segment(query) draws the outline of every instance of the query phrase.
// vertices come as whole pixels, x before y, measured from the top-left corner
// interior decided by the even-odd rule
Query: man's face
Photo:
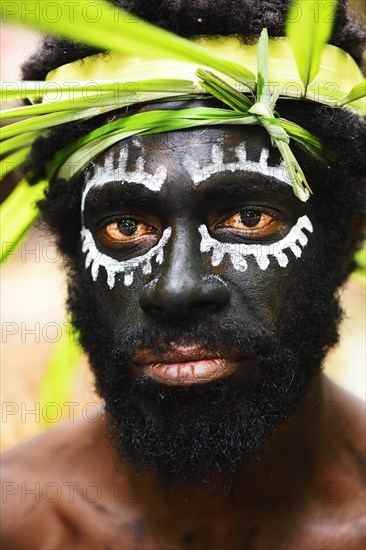
[[[321,261],[322,229],[312,212],[312,199],[302,203],[294,195],[277,150],[272,148],[266,134],[259,129],[220,128],[140,137],[119,144],[97,159],[87,179],[82,198],[82,273],[72,286],[70,302],[95,372],[99,391],[104,398],[113,438],[120,453],[139,465],[154,468],[169,478],[202,476],[207,469],[218,471],[237,468],[272,436],[279,425],[298,407],[314,373],[318,370],[338,316],[334,300],[324,296]],[[320,306],[323,320],[317,319]]]

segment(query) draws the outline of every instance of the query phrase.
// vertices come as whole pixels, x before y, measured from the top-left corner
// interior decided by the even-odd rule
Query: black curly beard
[[[105,400],[105,409],[111,437],[120,458],[133,464],[135,468],[153,471],[167,484],[181,480],[210,484],[218,475],[236,473],[273,438],[278,428],[300,408],[314,376],[320,372],[323,359],[327,352],[338,340],[338,326],[342,312],[325,276],[306,276],[306,284],[297,284],[291,299],[291,307],[284,307],[275,335],[264,330],[260,333],[253,333],[239,321],[214,319],[208,315],[199,315],[190,319],[189,323],[176,325],[157,322],[148,329],[129,330],[117,339],[107,313],[97,302],[93,285],[88,274],[81,276],[73,273],[69,286],[69,302],[75,324],[81,333],[82,344],[89,355],[99,395]],[[134,378],[129,357],[137,351],[148,348],[163,350],[172,340],[178,345],[200,344],[207,349],[235,349],[253,359],[255,368],[239,370],[227,378],[206,385],[182,387],[166,387],[154,381]]]

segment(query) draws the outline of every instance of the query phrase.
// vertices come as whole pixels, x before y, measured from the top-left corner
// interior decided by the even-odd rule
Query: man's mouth
[[[167,385],[176,386],[183,386],[205,384],[231,375],[238,368],[238,355],[230,354],[213,353],[196,346],[190,347],[173,347],[169,351],[162,353],[155,352],[152,350],[145,350],[135,354],[132,358],[132,362],[137,369],[143,369],[142,375],[153,379],[157,382]]]

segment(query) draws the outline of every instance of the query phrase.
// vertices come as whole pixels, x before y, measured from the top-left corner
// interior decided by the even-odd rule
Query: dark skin
[[[225,259],[217,269],[213,270],[209,254],[201,254],[199,246],[201,238],[197,228],[205,221],[213,237],[226,242],[254,244],[267,244],[276,242],[285,236],[301,215],[311,212],[311,207],[300,202],[293,194],[290,186],[274,180],[271,189],[265,177],[241,172],[216,174],[200,185],[195,186],[183,165],[183,158],[188,154],[201,159],[202,164],[210,162],[212,144],[228,132],[207,130],[187,142],[187,134],[153,136],[143,140],[146,162],[145,169],[153,175],[159,166],[166,166],[169,176],[161,191],[157,193],[137,184],[109,185],[92,189],[85,202],[85,226],[92,230],[98,249],[118,260],[126,260],[143,254],[158,243],[164,227],[172,227],[173,237],[168,246],[168,261],[164,263],[155,285],[148,284],[155,279],[157,270],[143,278],[137,269],[133,286],[126,289],[121,282],[109,292],[103,272],[96,283],[103,302],[108,301],[108,311],[115,311],[113,318],[116,323],[125,323],[125,317],[121,315],[117,301],[123,301],[125,315],[131,316],[130,323],[148,325],[155,316],[166,316],[177,319],[188,316],[197,307],[211,310],[232,318],[250,316],[250,322],[259,326],[263,324],[275,324],[276,313],[272,306],[280,285],[289,285],[288,278],[283,277],[283,269],[273,263],[270,278],[252,262],[244,277]],[[247,211],[263,216],[258,225],[247,228],[238,218],[238,202],[253,207]],[[112,222],[131,218],[141,224],[130,238],[119,234]],[[251,129],[250,135],[258,138],[251,142],[253,158],[258,159],[264,144],[259,139],[264,133]],[[203,277],[215,274],[227,277],[228,270],[231,278],[231,293],[218,281],[204,282]],[[230,160],[237,160],[233,148],[244,141],[245,132],[230,130],[233,141]],[[127,169],[133,171],[142,149],[131,147]],[[244,310],[241,298],[244,289],[252,297],[248,309]],[[124,200],[127,204],[126,212],[115,207]],[[295,271],[301,267],[295,262],[291,262],[291,268]],[[272,162],[274,165],[279,157],[274,150]],[[225,139],[224,148],[229,147],[230,140]],[[140,306],[136,309],[136,300]]]
[[[364,472],[361,467],[365,456],[364,439],[365,427],[363,403],[335,386],[320,372],[315,376],[299,411],[279,428],[274,439],[234,476],[229,491],[219,479],[216,488],[204,490],[188,482],[177,482],[167,489],[153,472],[138,473],[133,464],[119,463],[115,449],[107,438],[106,420],[103,411],[95,424],[82,421],[61,427],[6,453],[3,466],[7,512],[3,520],[3,547],[7,549],[62,548],[79,548],[135,550],[232,549],[362,549],[364,544]],[[158,315],[176,322],[198,310],[226,319],[246,319],[255,328],[264,325],[273,332],[284,307],[280,298],[322,250],[322,230],[320,221],[313,218],[311,201],[301,204],[286,184],[246,173],[216,175],[198,186],[193,185],[182,159],[188,153],[203,162],[210,162],[213,143],[223,143],[229,161],[235,161],[234,148],[245,140],[249,159],[258,160],[263,147],[271,148],[267,136],[259,130],[221,128],[139,138],[144,148],[145,170],[153,174],[160,165],[166,166],[168,177],[160,192],[154,193],[141,186],[114,184],[90,191],[85,208],[85,226],[90,228],[100,250],[121,260],[144,253],[158,242],[165,227],[172,227],[172,233],[162,265],[154,264],[150,276],[136,268],[133,284],[128,288],[118,276],[113,290],[108,287],[103,267],[95,284],[96,301],[110,313],[116,329],[122,333],[127,318],[131,326],[149,326]],[[289,265],[282,269],[272,257],[267,270],[260,270],[253,258],[249,258],[246,273],[237,272],[227,255],[219,266],[212,267],[210,254],[200,252],[199,224],[206,224],[212,237],[225,242],[272,243],[282,239],[303,214],[311,219],[314,228],[299,260],[289,252]],[[127,218],[140,224],[129,242],[113,224]],[[250,207],[260,211],[258,224],[248,228],[236,214]],[[38,504],[34,495],[22,496],[21,482],[31,489],[39,481],[41,494]],[[243,358],[236,358],[235,369],[246,369],[248,378],[252,376],[252,365]],[[56,483],[61,489],[61,498],[55,499],[51,489],[42,496],[42,489],[48,483]],[[141,149],[131,146],[128,169],[132,171]],[[137,366],[132,369],[131,376],[144,377],[144,370]],[[269,164],[278,164],[278,152],[272,149]],[[85,490],[91,482],[101,490],[97,499],[92,488]],[[103,167],[103,156],[96,161]]]

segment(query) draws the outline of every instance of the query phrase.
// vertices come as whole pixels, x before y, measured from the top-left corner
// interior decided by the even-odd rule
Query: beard
[[[137,469],[152,471],[167,485],[182,480],[206,486],[215,485],[215,480],[239,472],[248,460],[256,456],[271,440],[280,426],[299,410],[315,375],[319,373],[323,359],[327,352],[338,340],[338,327],[342,312],[325,276],[306,274],[306,282],[296,284],[296,288],[285,296],[275,333],[267,329],[252,331],[245,322],[202,313],[191,316],[188,322],[155,321],[147,327],[124,329],[123,335],[115,329],[107,310],[95,297],[95,289],[88,274],[80,275],[74,272],[69,279],[69,304],[75,325],[80,332],[82,345],[87,352],[95,375],[97,391],[105,402],[106,419],[111,440],[121,460],[129,462]],[[235,350],[253,362],[253,368],[239,368],[228,377],[205,385],[183,386],[166,386],[146,377],[135,377],[130,357],[146,348],[165,353],[172,343],[177,346],[199,345],[206,350],[220,351],[220,355],[225,356],[225,351]]]

